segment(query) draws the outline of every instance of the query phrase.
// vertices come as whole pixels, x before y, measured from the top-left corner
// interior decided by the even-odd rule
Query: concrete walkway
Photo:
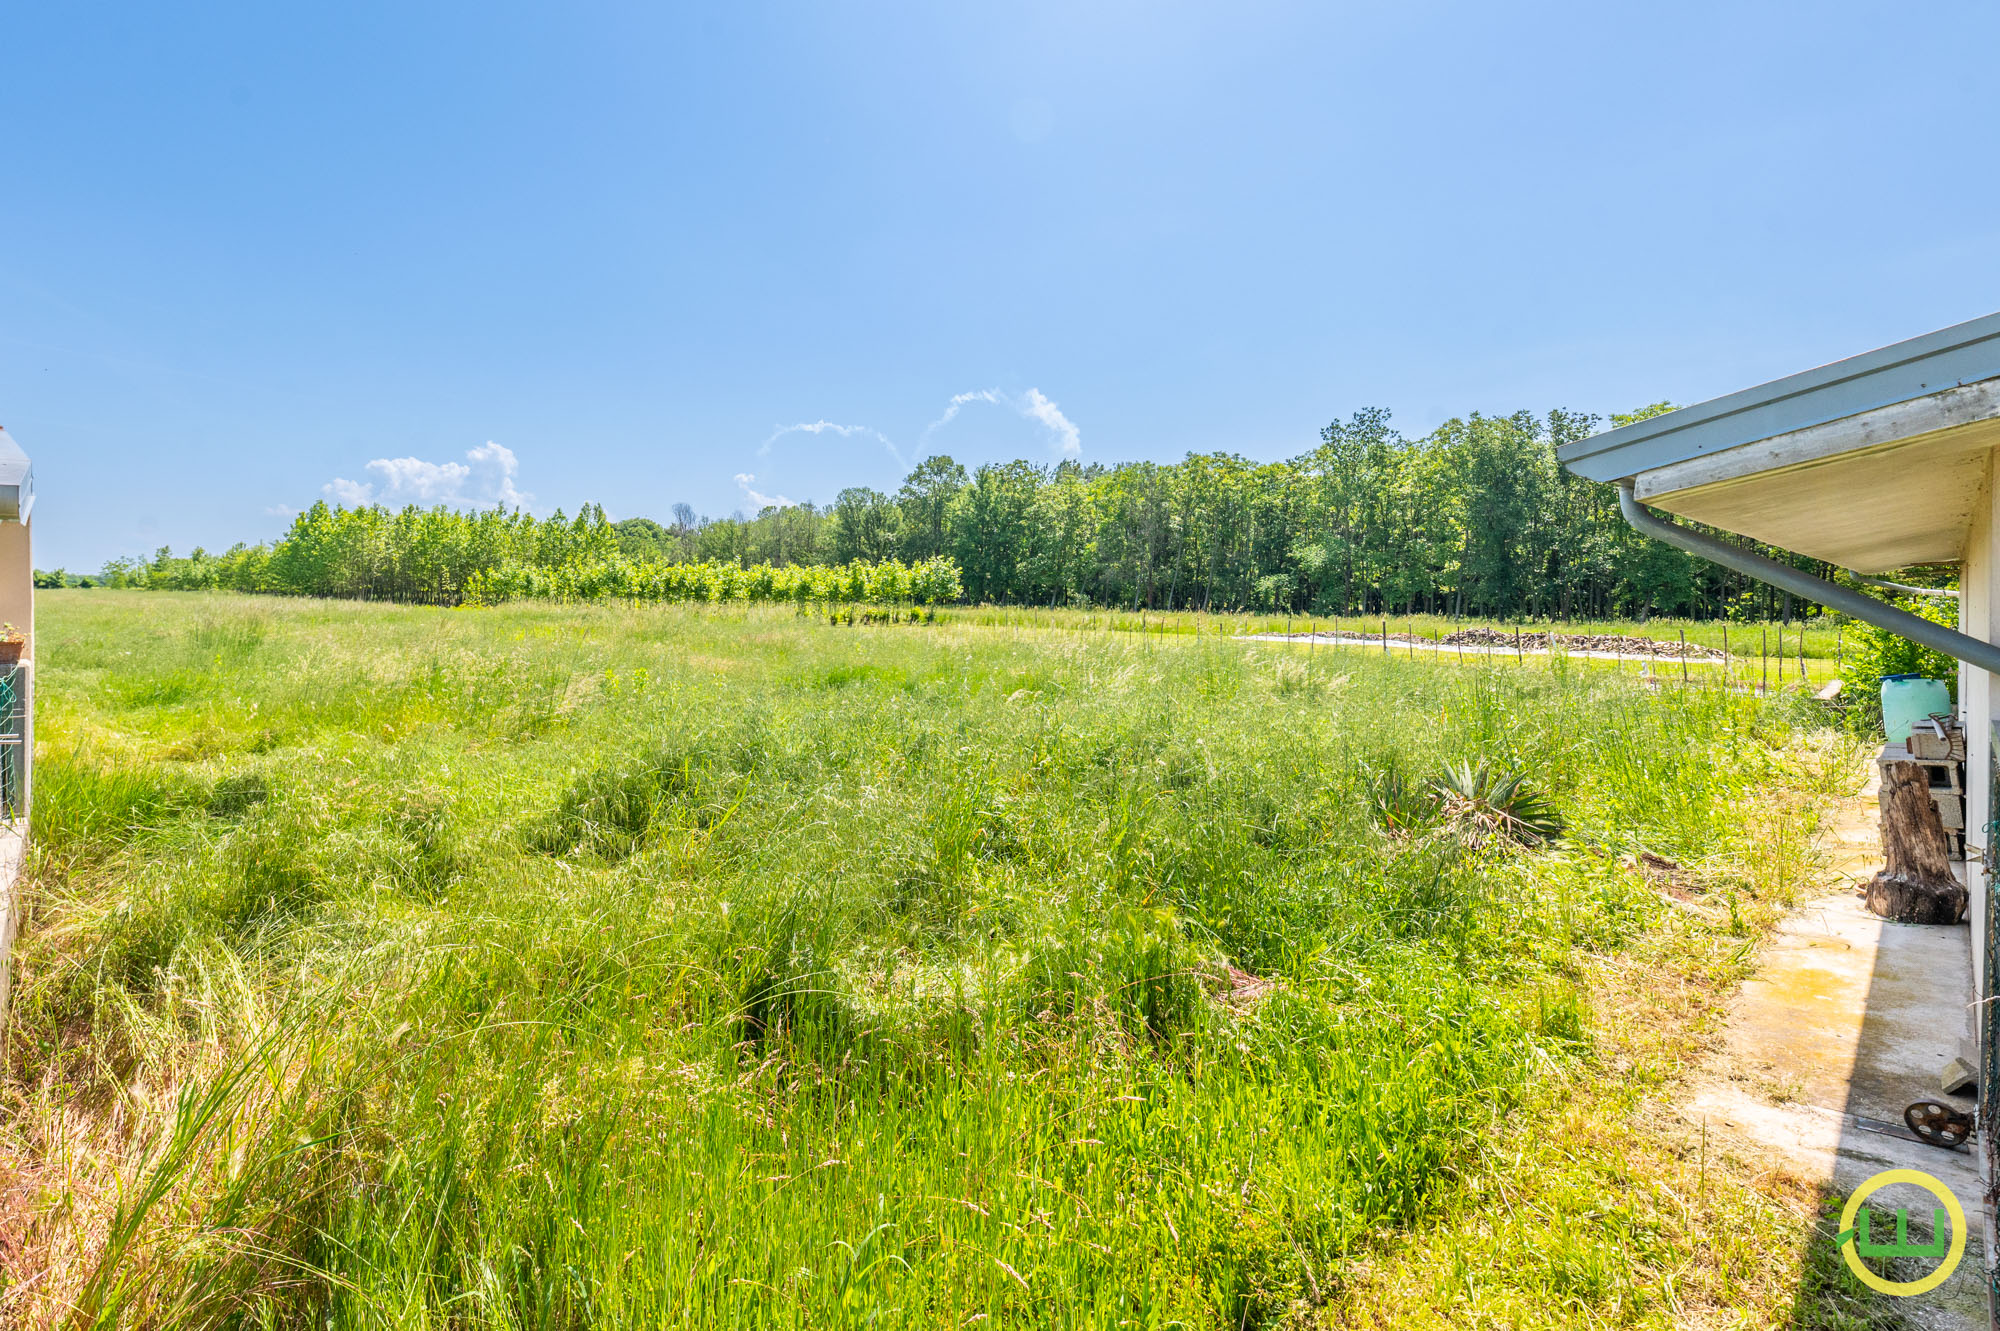
[[[21,917],[18,880],[22,869],[25,849],[26,824],[24,820],[0,820],[0,1018],[5,1018],[11,996],[13,969],[12,953]]]
[[[1896,1310],[1923,1327],[1981,1329],[1987,1326],[1979,1263],[1984,1192],[1971,1150],[1946,1150],[1915,1140],[1902,1123],[1905,1105],[1927,1098],[1970,1112],[1973,1097],[1942,1095],[1938,1076],[1948,1061],[1974,1052],[1970,931],[1967,926],[1918,926],[1889,923],[1866,912],[1854,888],[1881,864],[1872,783],[1870,792],[1851,803],[1834,826],[1836,891],[1809,903],[1779,928],[1731,1007],[1723,1046],[1696,1083],[1682,1111],[1732,1153],[1762,1159],[1797,1179],[1844,1194],[1883,1169],[1922,1169],[1952,1189],[1967,1214],[1970,1234],[1966,1257],[1951,1280],[1929,1295],[1898,1301]],[[1883,1204],[1928,1216],[1930,1203],[1912,1188],[1912,1197],[1883,1194]]]

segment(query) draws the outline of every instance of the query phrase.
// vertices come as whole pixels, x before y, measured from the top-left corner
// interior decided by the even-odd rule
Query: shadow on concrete
[[[1977,1136],[1953,1150],[1915,1140],[1903,1121],[1904,1109],[1914,1101],[1932,1100],[1969,1115],[1976,1105],[1973,1094],[1946,1094],[1939,1075],[1954,1057],[1978,1066],[1976,1001],[1970,925],[1922,926],[1880,921],[1835,1154],[1833,1196],[1840,1203],[1877,1173],[1890,1168],[1914,1168],[1935,1177],[1958,1198],[1968,1231],[1964,1256],[1946,1283],[1925,1294],[1892,1302],[1913,1327],[1990,1326],[1984,1278],[1984,1187],[1979,1176]],[[1931,1241],[1937,1200],[1922,1188],[1898,1183],[1871,1194],[1865,1203],[1875,1218],[1905,1211],[1914,1241]],[[1879,1259],[1867,1264],[1889,1280],[1917,1280],[1938,1267],[1938,1257]]]

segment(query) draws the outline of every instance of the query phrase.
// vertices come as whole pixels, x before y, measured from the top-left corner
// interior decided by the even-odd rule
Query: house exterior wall
[[[1991,972],[1989,918],[1993,911],[1994,863],[2000,852],[1991,839],[1996,711],[2000,711],[2000,679],[1963,662],[1959,665],[1960,710],[1967,741],[1966,784],[1966,879],[1970,896],[1968,921],[1971,932],[1972,984],[1981,1076],[1979,1092],[1982,1136],[1988,1139],[1978,1153],[1980,1172],[1990,1191],[1994,1183],[1996,1152],[1989,1127],[1995,1107],[1992,1095],[1993,1020],[1985,978]],[[1996,485],[1993,460],[1989,457],[1961,567],[1960,631],[1990,642],[2000,624],[2000,485]],[[1988,1203],[1980,1220],[1990,1311],[2000,1326],[2000,1236],[1994,1204]]]
[[[1966,770],[1967,798],[1966,819],[1967,875],[1971,898],[1969,922],[1974,949],[1975,979],[1984,973],[1988,876],[1985,871],[1988,823],[1992,797],[1991,758],[1996,707],[2000,707],[2000,682],[1986,671],[1961,662],[1959,666],[1959,707],[1968,743]],[[2000,549],[1996,549],[1996,534],[2000,534],[2000,493],[1996,493],[1989,459],[1968,537],[1960,585],[1959,626],[1962,632],[1985,641],[1995,641],[1996,607],[2000,607]]]
[[[33,659],[33,571],[31,522],[0,522],[0,620],[15,625],[28,637],[24,657]]]

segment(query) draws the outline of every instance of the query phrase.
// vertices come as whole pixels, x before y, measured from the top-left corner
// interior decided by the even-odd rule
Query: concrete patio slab
[[[1831,832],[1835,871],[1828,894],[1808,903],[1778,928],[1732,1004],[1722,1048],[1693,1087],[1682,1112],[1730,1150],[1762,1159],[1794,1177],[1844,1195],[1883,1169],[1921,1169],[1949,1187],[1967,1214],[1970,1232],[1966,1259],[1945,1286],[1897,1307],[1918,1326],[1986,1328],[1985,1298],[1979,1270],[1984,1191],[1971,1150],[1948,1150],[1913,1139],[1903,1124],[1904,1107],[1927,1098],[1971,1111],[1973,1098],[1942,1094],[1938,1075],[1949,1060],[1975,1054],[1970,929],[1966,926],[1915,926],[1883,921],[1864,910],[1855,887],[1881,864],[1872,793],[1850,802]]]

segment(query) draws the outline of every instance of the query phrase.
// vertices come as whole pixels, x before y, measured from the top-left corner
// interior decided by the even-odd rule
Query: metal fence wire
[[[0,666],[0,816],[10,820],[25,817],[27,792],[28,736],[28,680],[26,668],[19,664]]]

